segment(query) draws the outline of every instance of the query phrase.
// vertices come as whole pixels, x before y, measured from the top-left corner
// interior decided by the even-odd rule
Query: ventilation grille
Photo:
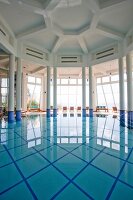
[[[9,36],[6,32],[2,26],[0,26],[0,35],[2,35],[5,39],[9,41]]]
[[[102,51],[100,51],[94,54],[93,58],[96,60],[100,60],[100,59],[108,57],[114,55],[116,52],[116,48],[115,47],[111,47]]]
[[[82,61],[82,56],[59,56],[58,58],[58,62],[61,63],[81,63]]]
[[[30,47],[26,47],[26,55],[31,56],[29,57],[33,57],[40,60],[44,60],[48,61],[49,60],[48,53],[43,52],[36,49]]]

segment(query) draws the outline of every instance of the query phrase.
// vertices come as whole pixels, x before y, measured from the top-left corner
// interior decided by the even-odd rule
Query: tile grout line
[[[119,172],[119,173],[114,182],[106,198],[106,200],[108,200],[112,194],[116,185],[123,170],[127,162],[126,162],[129,158],[133,150],[133,148],[132,148],[127,158],[123,164]]]
[[[6,150],[13,162],[15,166],[21,177],[25,183],[31,194],[32,194],[33,198],[37,200],[38,199],[32,189],[29,184],[25,178],[23,174],[14,160],[12,156],[8,150],[5,145],[4,146]]]

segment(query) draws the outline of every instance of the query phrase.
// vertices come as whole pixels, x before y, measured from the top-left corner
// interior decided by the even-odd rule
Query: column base
[[[86,109],[82,109],[82,117],[86,117]]]
[[[128,111],[128,127],[129,129],[133,129],[133,111]]]
[[[16,111],[16,121],[21,121],[21,111]]]
[[[57,109],[53,109],[53,117],[57,117]]]
[[[89,117],[93,117],[93,109],[89,109]]]
[[[120,110],[120,124],[121,126],[125,126],[125,110]]]
[[[8,111],[8,121],[9,123],[13,123],[14,121],[14,111]]]
[[[47,118],[51,118],[49,117],[51,116],[50,109],[47,109]]]

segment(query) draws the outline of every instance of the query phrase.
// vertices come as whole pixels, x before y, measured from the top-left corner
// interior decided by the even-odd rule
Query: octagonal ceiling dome
[[[66,6],[62,7],[58,6],[52,14],[53,19],[55,23],[65,31],[78,31],[86,26],[88,26],[90,23],[93,16],[92,12],[82,3],[83,4],[79,4],[71,6]]]

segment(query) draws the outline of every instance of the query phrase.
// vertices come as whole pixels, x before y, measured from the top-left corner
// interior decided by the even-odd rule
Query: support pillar
[[[27,111],[27,84],[28,80],[26,79],[28,79],[27,74],[23,72],[22,75],[22,109],[23,111]]]
[[[15,55],[11,54],[13,55],[10,55],[9,60],[9,87],[8,102],[8,122],[14,122],[14,77],[15,61]]]
[[[1,90],[2,86],[2,78],[0,78],[0,113],[2,113],[2,94]]]
[[[47,67],[47,117],[50,117],[50,67]]]
[[[93,89],[92,76],[92,66],[90,66],[89,69],[89,116],[92,117],[93,117]]]
[[[85,117],[86,117],[86,76],[85,69],[87,68],[83,67],[82,68],[82,116]]]
[[[127,77],[127,102],[128,118],[128,126],[129,128],[133,128],[133,88],[132,73],[132,58],[131,53],[128,53],[126,57],[126,61]]]
[[[16,88],[16,120],[19,121],[21,120],[21,90],[22,76],[22,65],[21,60],[22,59],[18,58],[17,67],[17,73]]]
[[[57,67],[54,67],[53,70],[53,117],[57,117]]]
[[[118,61],[119,65],[119,92],[120,90],[119,95],[120,112],[120,125],[125,125],[125,104],[124,89],[124,64],[122,56],[121,59],[120,57]]]

